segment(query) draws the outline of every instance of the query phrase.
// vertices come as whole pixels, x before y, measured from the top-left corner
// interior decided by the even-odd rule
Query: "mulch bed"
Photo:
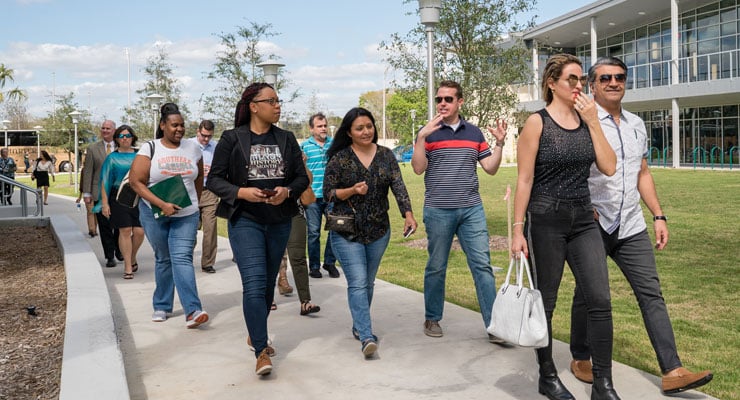
[[[0,399],[57,399],[59,395],[66,312],[66,282],[63,260],[49,227],[24,227],[3,227],[0,251]]]

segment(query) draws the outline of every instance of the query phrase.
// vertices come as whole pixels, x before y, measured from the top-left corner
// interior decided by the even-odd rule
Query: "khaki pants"
[[[199,199],[199,204],[201,223],[201,228],[203,232],[201,267],[209,267],[215,264],[217,249],[217,241],[218,239],[216,209],[220,199],[214,193],[204,188]]]

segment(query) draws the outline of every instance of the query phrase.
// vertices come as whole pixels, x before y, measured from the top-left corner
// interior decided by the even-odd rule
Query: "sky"
[[[135,91],[143,86],[146,78],[143,72],[147,59],[157,53],[157,46],[165,46],[182,92],[182,102],[187,103],[193,118],[201,119],[199,99],[213,90],[215,84],[204,76],[212,69],[219,42],[215,34],[236,32],[238,26],[248,26],[250,21],[262,24],[270,23],[277,35],[262,45],[279,56],[284,66],[283,74],[293,83],[286,91],[299,90],[302,95],[297,101],[284,105],[283,110],[304,115],[309,98],[314,94],[327,114],[340,116],[357,104],[359,96],[368,91],[382,90],[384,83],[393,79],[395,71],[386,69],[377,45],[393,33],[405,34],[420,22],[416,14],[417,2],[405,3],[401,0],[375,0],[366,4],[350,0],[295,0],[261,1],[227,0],[166,2],[158,0],[96,1],[88,0],[0,0],[0,63],[14,70],[14,83],[6,84],[5,90],[17,86],[28,94],[27,111],[34,117],[45,117],[51,110],[54,96],[73,92],[81,109],[90,111],[93,122],[108,119],[120,120],[130,95],[132,105],[139,98]],[[593,2],[589,0],[570,0],[566,8],[557,0],[538,0],[534,13],[536,22],[541,23]]]

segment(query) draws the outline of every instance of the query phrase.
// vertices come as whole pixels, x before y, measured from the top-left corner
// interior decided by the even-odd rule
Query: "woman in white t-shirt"
[[[155,252],[155,290],[153,296],[153,312],[152,321],[162,323],[173,310],[174,292],[176,288],[186,317],[186,328],[195,328],[209,320],[208,315],[203,309],[198,295],[193,264],[193,250],[196,243],[196,235],[199,219],[198,199],[203,187],[203,175],[202,153],[198,145],[191,141],[183,140],[186,125],[177,105],[167,102],[161,108],[161,116],[157,133],[159,139],[153,140],[154,148],[144,145],[135,158],[130,171],[130,180],[132,187],[143,199],[139,202],[140,220],[147,237]],[[149,188],[158,183],[179,174],[183,179],[191,205],[182,207],[156,196]],[[161,209],[160,216],[156,218],[152,210],[153,205]]]

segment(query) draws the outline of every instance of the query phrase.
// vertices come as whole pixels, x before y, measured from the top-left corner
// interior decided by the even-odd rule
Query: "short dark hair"
[[[127,131],[132,135],[132,139],[131,146],[134,147],[138,138],[135,132],[131,126],[125,124],[120,126],[115,130],[113,137],[114,141],[115,141],[120,138],[118,137],[122,132]]]
[[[620,59],[616,57],[599,57],[596,61],[589,69],[588,74],[588,81],[593,83],[596,79],[596,68],[603,66],[617,66],[623,69],[626,75],[628,68],[624,62]]]
[[[212,131],[216,128],[215,127],[214,123],[210,120],[205,119],[207,120],[202,120],[200,124],[199,125],[198,130],[204,129],[208,131]]]
[[[323,113],[319,112],[310,116],[309,120],[309,124],[310,128],[314,128],[314,120],[317,119],[321,120],[325,120],[327,119],[326,117]]]
[[[450,80],[444,80],[440,82],[438,89],[444,87],[452,88],[456,90],[456,97],[460,99],[461,98],[463,98],[463,90],[461,86],[458,82]]]

